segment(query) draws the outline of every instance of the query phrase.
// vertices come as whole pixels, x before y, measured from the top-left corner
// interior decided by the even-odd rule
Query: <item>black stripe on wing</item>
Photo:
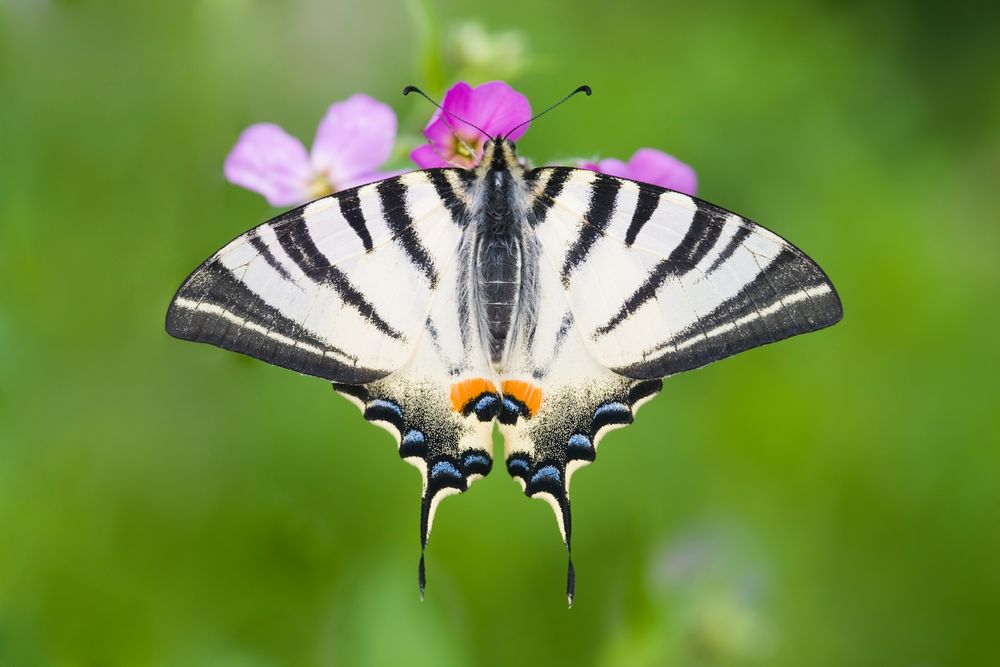
[[[533,186],[543,174],[547,174],[547,179],[540,193],[535,196],[531,208],[531,224],[536,225],[544,221],[547,212],[563,189],[567,181],[574,170],[570,168],[543,168],[529,172],[526,180]]]
[[[669,256],[656,264],[646,279],[626,301],[615,315],[604,325],[595,330],[595,335],[605,335],[611,332],[647,302],[656,298],[657,292],[669,278],[683,276],[691,272],[714,248],[724,228],[726,215],[714,207],[698,204],[692,221],[680,243],[672,250]]]
[[[357,189],[352,189],[342,193],[338,198],[341,213],[350,226],[358,236],[367,252],[373,251],[373,242],[363,214]]]
[[[175,337],[192,341],[209,343],[305,374],[353,384],[364,384],[386,376],[389,372],[359,365],[357,358],[323,341],[266,303],[228,270],[216,262],[211,262],[198,270],[184,283],[174,298],[167,315],[166,331]]]
[[[467,222],[467,207],[465,202],[466,194],[464,190],[466,183],[456,174],[454,169],[431,169],[424,172],[429,179],[443,203],[450,212],[453,222],[460,226],[465,226]],[[454,182],[449,178],[449,172],[456,175]],[[456,189],[456,183],[460,189]]]
[[[749,226],[741,226],[733,235],[719,254],[713,261],[706,271],[706,275],[714,272],[726,262],[749,236],[752,232]]]
[[[407,187],[401,179],[388,179],[378,183],[376,187],[380,198],[382,213],[393,236],[407,254],[413,264],[426,276],[432,289],[437,287],[438,273],[433,260],[413,228],[413,219],[408,209],[406,199]]]
[[[663,377],[702,366],[748,349],[833,325],[842,318],[842,307],[837,293],[822,270],[805,255],[793,247],[787,247],[762,271],[735,296],[721,303],[711,312],[684,330],[646,351],[643,361],[613,370],[623,375],[635,378]]]
[[[626,233],[625,244],[630,247],[645,224],[649,221],[659,204],[662,192],[648,187],[644,187],[640,184],[639,192],[635,210],[629,226]]]
[[[622,184],[621,180],[598,173],[591,185],[589,208],[584,217],[584,224],[580,225],[579,233],[575,241],[566,253],[561,271],[561,279],[564,286],[568,287],[571,274],[578,267],[583,264],[597,240],[604,235],[615,209],[618,192]]]
[[[389,337],[398,340],[405,340],[404,336],[381,317],[377,310],[351,282],[341,270],[331,264],[315,244],[307,226],[299,211],[299,219],[290,223],[286,222],[285,233],[278,237],[280,246],[288,256],[303,272],[307,277],[317,283],[331,287],[345,304],[353,308],[379,331]]]
[[[292,280],[291,276],[282,264],[278,260],[266,243],[254,232],[250,238],[250,243],[253,247],[271,268],[285,280]]]

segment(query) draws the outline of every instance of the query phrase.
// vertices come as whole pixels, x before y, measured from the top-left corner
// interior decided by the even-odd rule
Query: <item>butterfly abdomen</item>
[[[512,226],[485,224],[478,239],[476,258],[476,269],[477,289],[475,293],[480,332],[485,340],[492,362],[499,363],[503,355],[519,304],[521,267],[523,259],[519,239]]]

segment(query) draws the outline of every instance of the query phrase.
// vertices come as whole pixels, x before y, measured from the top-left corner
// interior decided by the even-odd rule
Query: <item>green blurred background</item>
[[[689,3],[509,0],[491,6],[443,0],[421,4],[227,0],[136,2],[5,0],[0,5],[0,666],[128,666],[429,665],[987,665],[1000,661],[1000,514],[997,388],[1000,108],[998,21],[990,8],[958,3]],[[187,272],[230,238],[276,213],[261,198],[223,182],[220,164],[242,128],[255,121],[276,121],[309,143],[326,105],[360,90],[391,103],[401,118],[401,156],[431,112],[423,101],[399,95],[405,83],[423,84],[436,93],[458,78],[507,78],[540,108],[584,81],[596,91],[536,123],[518,146],[539,163],[579,156],[626,157],[641,145],[663,148],[695,166],[704,198],[759,220],[804,248],[830,273],[844,300],[846,319],[830,330],[759,349],[670,381],[633,427],[605,439],[598,462],[573,480],[578,603],[568,612],[563,594],[565,557],[549,507],[526,499],[501,468],[459,499],[443,502],[428,555],[428,599],[416,596],[419,474],[397,458],[392,441],[323,383],[218,350],[172,340],[162,331],[166,304]]]

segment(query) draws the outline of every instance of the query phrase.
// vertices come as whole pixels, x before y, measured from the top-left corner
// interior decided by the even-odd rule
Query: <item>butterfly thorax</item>
[[[535,297],[534,288],[537,263],[537,253],[534,232],[527,223],[529,199],[523,168],[517,161],[511,143],[502,140],[488,142],[473,185],[469,225],[466,230],[464,261],[469,262],[467,275],[471,277],[470,310],[474,315],[478,336],[494,367],[500,370],[519,333],[533,320]]]

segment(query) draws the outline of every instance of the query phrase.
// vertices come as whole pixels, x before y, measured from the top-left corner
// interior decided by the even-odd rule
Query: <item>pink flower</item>
[[[376,171],[390,156],[395,139],[397,124],[396,116],[390,107],[366,95],[356,94],[344,101],[332,104],[319,125],[311,152],[307,154],[304,145],[277,125],[268,123],[255,124],[244,130],[225,160],[224,171],[226,179],[232,183],[262,194],[272,206],[288,206],[304,203],[337,191],[388,177],[392,173]]]
[[[590,162],[581,162],[580,167],[620,177],[657,185],[693,196],[697,188],[697,177],[693,168],[670,155],[653,148],[641,148],[635,152],[627,163],[614,159],[603,159],[596,163]]]
[[[471,169],[475,167],[481,157],[487,137],[467,123],[475,124],[492,137],[502,136],[531,117],[531,107],[526,97],[501,81],[492,81],[473,88],[465,82],[458,82],[446,92],[442,105],[448,113],[436,110],[423,132],[430,143],[421,146],[411,152],[410,157],[420,168],[429,168],[455,166]],[[527,124],[512,133],[508,138],[514,142],[528,130]],[[469,122],[464,123],[459,118]]]

